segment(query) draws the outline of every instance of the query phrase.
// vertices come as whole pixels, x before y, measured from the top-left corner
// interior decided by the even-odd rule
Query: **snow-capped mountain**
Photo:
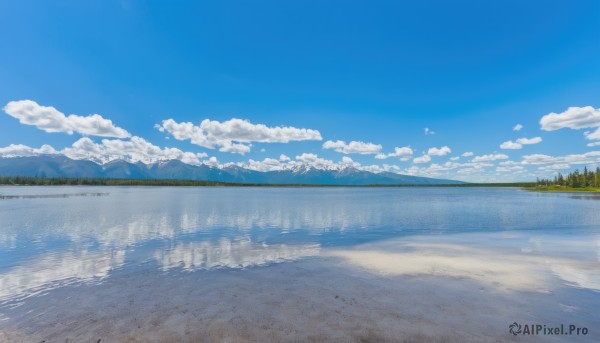
[[[452,180],[438,179],[405,175],[388,172],[376,173],[357,169],[349,166],[337,169],[321,169],[308,165],[296,165],[288,169],[261,172],[234,165],[221,166],[195,165],[186,164],[178,160],[169,160],[147,165],[140,162],[134,163],[118,160],[103,164],[98,164],[92,161],[71,159],[63,155],[56,154],[24,157],[0,158],[0,176],[52,177],[107,178],[130,179],[164,179],[197,180],[244,183],[277,184],[313,184],[336,185],[362,185],[379,184],[383,185],[400,184],[459,184],[464,182]]]

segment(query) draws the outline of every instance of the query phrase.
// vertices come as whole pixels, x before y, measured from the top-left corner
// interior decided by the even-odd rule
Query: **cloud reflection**
[[[196,242],[178,243],[173,249],[162,249],[155,251],[154,256],[165,271],[174,268],[181,268],[188,271],[204,269],[227,268],[244,268],[296,260],[305,257],[319,255],[320,249],[319,244],[301,245],[292,245],[280,244],[272,245],[252,243],[250,239],[246,238],[236,241],[221,239],[216,245],[209,242]]]
[[[432,242],[425,243],[421,236],[402,240],[394,240],[347,249],[333,249],[323,254],[341,258],[352,265],[383,275],[427,275],[469,279],[508,291],[538,291],[545,292],[558,277],[564,285],[600,291],[600,263],[593,258],[588,258],[600,252],[599,238],[592,238],[592,244],[585,245],[578,241],[563,239],[559,236],[530,239],[521,236],[508,238],[491,235],[486,236],[478,235],[461,235],[445,237],[450,243],[440,242],[431,237],[426,238]],[[560,243],[564,251],[581,249],[578,255],[568,257],[555,255],[557,250],[547,249]],[[519,250],[502,247],[508,242],[522,241],[531,246]]]
[[[119,250],[115,251],[108,251],[90,252],[86,251],[49,254],[42,256],[30,264],[15,267],[0,275],[0,302],[17,298],[25,298],[58,287],[77,282],[84,282],[96,280],[100,280],[108,275],[110,270],[123,264],[125,257],[125,251]]]

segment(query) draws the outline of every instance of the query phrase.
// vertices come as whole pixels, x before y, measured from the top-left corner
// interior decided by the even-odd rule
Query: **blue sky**
[[[0,152],[4,157],[51,152],[103,162],[116,158],[145,161],[178,158],[194,164],[238,164],[260,170],[284,168],[290,163],[308,163],[327,168],[352,165],[363,169],[477,181],[523,181],[600,163],[600,156],[600,114],[600,1],[423,1],[415,2],[385,1],[186,1],[170,2],[148,1],[6,1],[0,3],[0,107]],[[517,123],[522,125],[521,131],[512,130]]]

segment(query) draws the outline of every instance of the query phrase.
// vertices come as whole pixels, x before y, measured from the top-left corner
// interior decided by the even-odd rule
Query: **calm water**
[[[551,251],[554,257],[568,258],[597,264],[600,260],[600,201],[597,196],[584,194],[537,193],[513,189],[489,188],[315,188],[107,187],[0,187],[0,235],[0,313],[16,308],[51,291],[82,285],[101,285],[119,273],[143,270],[169,278],[176,273],[200,273],[209,270],[221,271],[273,267],[285,262],[315,259],[326,251],[350,250],[368,244],[410,241],[415,237],[440,243],[448,237],[481,237],[490,234],[527,238],[526,246],[513,239],[487,245],[497,248],[514,249],[513,243],[523,252],[543,253]],[[585,282],[564,281],[568,285],[593,292],[600,291],[600,286],[583,273],[580,277],[589,279]],[[561,241],[576,243],[562,246]]]

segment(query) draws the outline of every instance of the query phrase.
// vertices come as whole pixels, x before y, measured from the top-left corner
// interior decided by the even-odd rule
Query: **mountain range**
[[[46,178],[57,177],[86,178],[137,179],[168,179],[191,180],[267,184],[309,184],[344,185],[362,185],[379,184],[383,185],[404,184],[460,184],[465,183],[460,181],[404,175],[390,172],[375,173],[350,167],[333,170],[325,170],[306,165],[292,169],[262,172],[231,165],[220,168],[206,165],[190,165],[177,160],[164,161],[152,164],[132,163],[121,160],[113,161],[102,165],[88,160],[75,160],[62,155],[42,155],[31,157],[22,157],[0,158],[0,176],[42,177]]]

